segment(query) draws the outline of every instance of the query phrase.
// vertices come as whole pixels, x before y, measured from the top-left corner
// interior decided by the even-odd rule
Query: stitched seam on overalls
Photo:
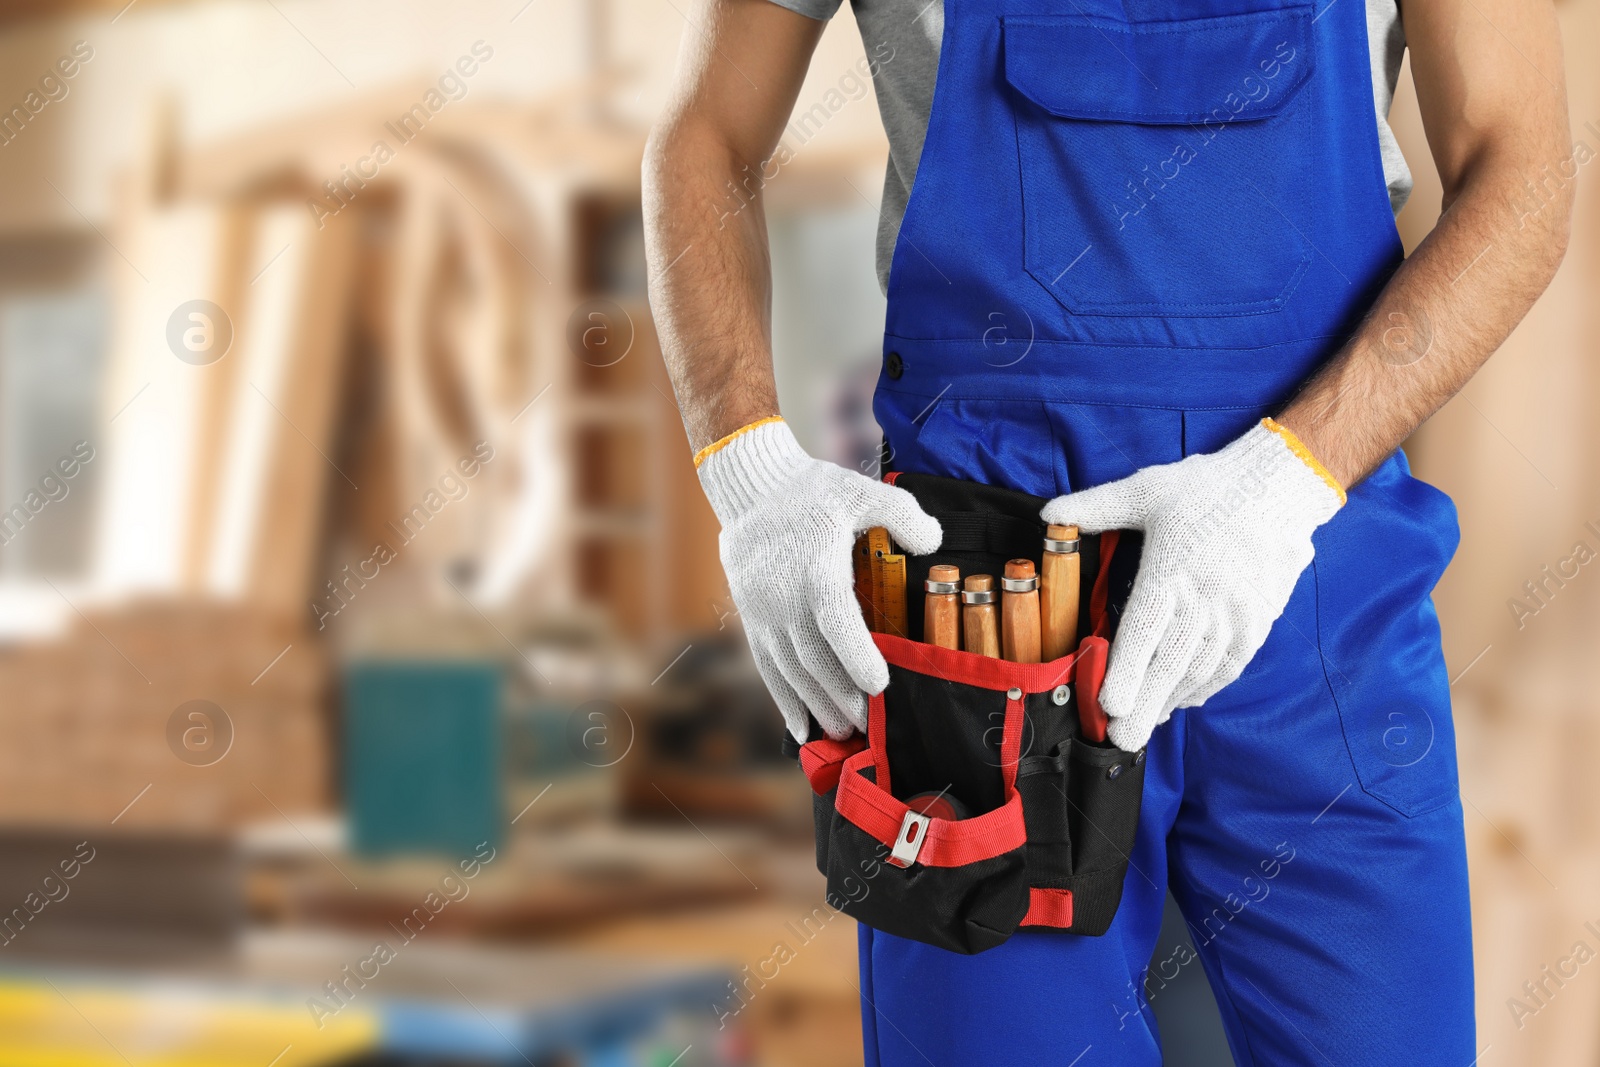
[[[1177,304],[1155,301],[1129,302],[1113,302],[1076,301],[1074,310],[1081,314],[1103,315],[1107,317],[1134,317],[1134,313],[1142,312],[1163,313],[1176,316],[1182,311],[1205,308],[1229,309],[1240,308],[1259,308],[1242,315],[1229,317],[1243,317],[1276,313],[1288,297],[1281,295],[1260,300],[1228,302],[1196,302]],[[1309,252],[1291,279],[1291,283],[1297,283],[1300,276],[1309,265]],[[1118,309],[1116,314],[1095,309]]]
[[[1313,579],[1313,592],[1314,624],[1317,635],[1317,650],[1325,684],[1338,721],[1340,734],[1354,777],[1353,785],[1364,795],[1392,810],[1407,820],[1418,818],[1431,814],[1450,802],[1450,796],[1435,804],[1430,798],[1427,806],[1413,804],[1402,807],[1406,800],[1388,795],[1376,785],[1369,785],[1356,761],[1356,743],[1349,732],[1344,707],[1327,672],[1330,665],[1343,676],[1344,672],[1323,651],[1321,634],[1320,583],[1314,558],[1309,566]],[[1423,810],[1413,811],[1406,808],[1421,806]],[[1454,799],[1459,802],[1459,783]]]
[[[1221,949],[1213,948],[1212,955],[1221,978],[1221,995],[1227,1000],[1229,1008],[1238,1023],[1239,1035],[1251,1063],[1239,1067],[1253,1067],[1261,1061],[1254,1049],[1252,1039],[1252,1025],[1250,1019],[1240,1008],[1233,991],[1233,983],[1227,976],[1227,967]],[[1314,610],[1313,615],[1314,628],[1319,662],[1323,669],[1325,684],[1329,684],[1326,673],[1326,660],[1322,653],[1320,626],[1320,612]],[[1313,584],[1313,605],[1315,609],[1318,593],[1314,579]],[[1315,1045],[1302,1033],[1301,1038],[1320,1054]],[[1257,987],[1257,991],[1265,1001],[1267,995]],[[1213,989],[1214,995],[1219,991]]]
[[[1208,962],[1216,968],[1218,981],[1212,982],[1208,970],[1207,981],[1223,1015],[1224,1030],[1231,1035],[1233,1031],[1227,1025],[1229,1013],[1237,1023],[1237,1029],[1250,1062],[1235,1067],[1254,1067],[1260,1061],[1251,1044],[1249,1024],[1233,995],[1231,983],[1226,974],[1221,951],[1213,947],[1207,954],[1207,946],[1215,946],[1216,936],[1204,942],[1195,937],[1196,931],[1180,901],[1180,913],[1191,941],[1205,969]],[[1168,878],[1169,888],[1174,882],[1182,886],[1185,896],[1191,901],[1200,902],[1203,896],[1187,873],[1187,865],[1175,861],[1169,848],[1168,857]],[[1181,816],[1183,790],[1180,790],[1179,811],[1174,820],[1174,827]],[[1186,732],[1185,741],[1185,764],[1189,737]],[[1234,1043],[1230,1040],[1230,1053]]]
[[[875,969],[876,931],[861,923],[859,929],[865,934],[868,944],[866,952],[862,954],[867,966],[867,973],[862,975],[863,988],[857,990],[861,995],[861,1009],[864,1017],[869,1010],[872,1014],[871,1028],[874,1056],[872,1062],[866,1067],[882,1067],[884,1060],[880,1034],[881,1030],[877,1017],[876,998],[866,991],[876,989],[873,980]],[[864,1032],[868,1023],[863,1017]]]
[[[1163,405],[1143,403],[1123,403],[1083,400],[1038,400],[1034,397],[984,394],[962,394],[951,396],[948,391],[938,394],[929,394],[912,390],[886,389],[894,394],[934,399],[998,401],[1021,403],[1040,403],[1046,405],[1088,406],[1109,408],[1188,412],[1258,411],[1268,406],[1260,404],[1210,406],[1186,404],[1182,405]]]
[[[1218,309],[1241,308],[1254,308],[1258,309],[1234,317],[1245,317],[1278,313],[1308,269],[1312,258],[1312,253],[1307,251],[1279,294],[1274,297],[1251,301],[1170,303],[1158,301],[1114,302],[1076,301],[1073,310],[1081,314],[1111,317],[1133,317],[1135,312],[1163,313],[1176,317],[1191,309],[1214,308]],[[1028,273],[1052,291],[1060,287],[1055,284],[1043,282],[1042,275],[1035,273],[1032,267],[1027,267]],[[1115,313],[1098,309],[1118,309]]]
[[[1054,338],[1034,338],[1033,343],[1037,345],[1065,346],[1174,352],[1230,353],[1262,352],[1277,348],[1298,346],[1345,339],[1346,334],[1329,334],[1290,339],[1261,345],[1247,346],[1174,345],[1128,342],[1085,341]],[[885,338],[925,345],[947,345],[980,346],[984,343],[982,336],[966,338],[923,337],[885,332]]]
[[[1241,1037],[1251,1062],[1237,1067],[1253,1067],[1258,1060],[1250,1041],[1249,1027],[1232,994],[1231,986],[1225,974],[1221,951],[1213,950],[1211,955],[1219,974],[1221,989],[1212,988],[1213,995],[1226,1000],[1229,1010],[1237,1021]],[[1184,780],[1178,791],[1178,802],[1172,824],[1168,831],[1169,836],[1182,817],[1183,799],[1187,786],[1190,747],[1194,732],[1189,726],[1189,716],[1185,716],[1182,724],[1183,732],[1181,771]],[[1194,900],[1199,896],[1192,881],[1187,875],[1187,865],[1175,862],[1169,849],[1167,857],[1167,880],[1169,887],[1175,881],[1183,884],[1189,897]],[[1203,946],[1197,943],[1195,949],[1197,953],[1203,952]],[[1188,916],[1183,914],[1185,926],[1189,927]],[[1190,926],[1190,935],[1193,942],[1193,928]]]
[[[1336,691],[1328,672],[1329,660],[1323,649],[1320,601],[1321,591],[1315,556],[1308,566],[1312,576],[1312,591],[1313,621],[1319,664],[1330,701],[1333,703],[1338,722],[1340,737],[1344,744],[1346,756],[1354,778],[1353,785],[1365,793],[1365,787],[1360,776],[1360,772],[1355,762],[1354,747],[1348,734]]]
[[[1077,25],[1130,35],[1146,33],[1173,33],[1189,35],[1228,33],[1231,29],[1220,24],[1249,24],[1258,20],[1265,21],[1262,16],[1282,16],[1284,20],[1303,20],[1310,16],[1314,5],[1295,5],[1290,7],[1238,14],[1181,20],[1167,20],[1133,23],[1091,15],[1043,16],[1013,16],[1010,21],[1022,26],[1065,25]],[[1196,27],[1197,23],[1209,24],[1204,27]]]
[[[1234,317],[1251,317],[1278,313],[1302,281],[1311,264],[1315,246],[1304,248],[1298,264],[1290,271],[1276,295],[1253,300],[1168,302],[1159,300],[1145,301],[1105,301],[1073,299],[1071,292],[1058,284],[1059,276],[1050,281],[1035,266],[1036,254],[1024,240],[1024,270],[1042,287],[1075,313],[1100,317],[1132,317],[1142,314],[1163,314],[1177,317],[1210,311],[1235,311]],[[1035,210],[1044,207],[1029,195],[1027,175],[1047,168],[1046,163],[1035,160],[1031,167],[1023,152],[1023,133],[1016,107],[1011,107],[1014,129],[1018,141],[1019,163],[1022,174],[1020,186],[1025,226],[1029,201],[1035,201]],[[1031,92],[1011,82],[1012,87],[1038,107],[1055,117],[1049,106],[1038,100]],[[1302,83],[1290,91],[1297,95],[1307,79],[1302,79]]]
[[[1261,1061],[1254,1049],[1251,1037],[1252,1026],[1246,1014],[1241,1010],[1234,996],[1232,981],[1227,976],[1227,970],[1221,950],[1213,948],[1212,956],[1221,981],[1221,993],[1234,1017],[1238,1022],[1238,1028],[1245,1051],[1249,1058],[1250,1063],[1238,1065],[1238,1067],[1253,1067]]]

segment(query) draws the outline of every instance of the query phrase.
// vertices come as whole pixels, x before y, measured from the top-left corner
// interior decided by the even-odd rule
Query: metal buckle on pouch
[[[908,809],[893,848],[886,862],[899,868],[906,868],[915,862],[925,839],[930,821],[930,817]]]

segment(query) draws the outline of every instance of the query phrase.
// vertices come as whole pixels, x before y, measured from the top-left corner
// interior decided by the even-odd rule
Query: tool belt
[[[816,853],[831,905],[877,930],[962,953],[978,953],[1003,942],[1020,927],[1043,927],[1091,936],[1107,932],[1119,904],[1141,805],[1146,753],[1121,751],[1108,741],[1090,741],[1084,724],[1104,720],[1098,701],[1113,629],[1137,567],[1138,534],[1117,531],[1079,539],[1085,583],[1093,575],[1092,591],[1081,603],[1079,633],[1085,634],[1074,653],[1042,664],[1017,663],[922,643],[920,612],[907,612],[907,635],[873,634],[891,673],[887,690],[870,700],[867,738],[828,739],[816,728],[797,756],[815,794]],[[908,560],[908,586],[918,590],[933,564],[957,564],[963,573],[999,573],[1007,559],[1037,555],[1047,528],[1038,515],[1046,500],[1012,490],[909,472],[886,478],[911,493],[945,531],[940,551]],[[932,790],[957,800],[970,817],[951,819],[922,814],[904,801]]]

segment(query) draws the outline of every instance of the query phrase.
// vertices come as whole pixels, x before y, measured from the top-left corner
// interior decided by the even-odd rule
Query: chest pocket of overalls
[[[1011,89],[1025,208],[1025,269],[1069,311],[1081,315],[1225,317],[1273,312],[1286,304],[1314,254],[1300,230],[1315,197],[1314,136],[1307,83],[1313,64],[1310,6],[1293,6],[1247,14],[1176,21],[1130,23],[1090,16],[1004,17],[1004,76]]]

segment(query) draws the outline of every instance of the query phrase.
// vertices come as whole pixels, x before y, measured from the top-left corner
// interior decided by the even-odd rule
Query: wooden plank
[[[199,477],[208,426],[205,405],[221,361],[199,365],[182,359],[169,341],[169,326],[178,338],[177,346],[192,361],[206,357],[183,346],[185,334],[195,344],[203,343],[205,331],[228,328],[192,301],[207,300],[220,307],[230,298],[229,264],[238,261],[232,243],[238,232],[225,209],[210,204],[162,209],[138,223],[137,256],[149,283],[126,286],[118,306],[105,405],[107,414],[105,471],[92,569],[97,587],[110,594],[171,593],[184,587],[196,527],[193,512],[199,501]]]
[[[356,227],[350,217],[332,221],[319,231],[301,204],[281,203],[262,209],[250,262],[268,263],[251,287],[250,310],[236,353],[238,368],[229,405],[230,423],[214,539],[209,556],[207,587],[212,592],[281,610],[303,612],[314,585],[312,571],[323,526],[326,487],[332,484],[337,492],[357,492],[356,484],[335,466],[338,447],[333,427],[344,362]]]
[[[205,588],[217,515],[217,499],[225,482],[222,459],[234,419],[229,404],[237,382],[240,364],[237,348],[238,333],[247,310],[249,261],[247,257],[254,242],[253,215],[243,204],[227,204],[219,208],[223,233],[217,283],[221,298],[217,301],[231,320],[230,350],[214,363],[198,369],[197,421],[192,506],[190,510],[182,589],[192,594]]]

